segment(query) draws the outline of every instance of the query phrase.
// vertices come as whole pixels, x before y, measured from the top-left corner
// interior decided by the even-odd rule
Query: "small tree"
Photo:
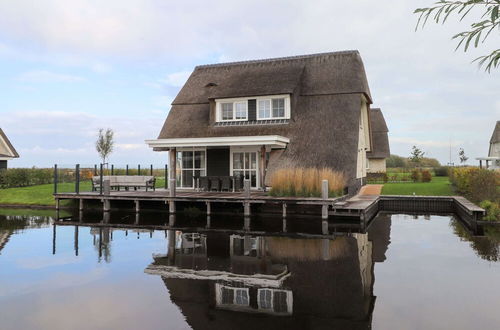
[[[463,148],[460,148],[458,155],[459,155],[460,163],[464,165],[465,165],[466,162],[469,158],[466,156]]]
[[[96,148],[97,152],[98,152],[103,164],[106,164],[106,160],[112,152],[113,150],[114,142],[113,138],[114,134],[113,130],[108,128],[105,132],[103,128],[99,129],[98,138],[96,142]]]
[[[425,152],[424,152],[415,146],[413,146],[410,155],[409,159],[416,167],[421,162],[425,154]]]

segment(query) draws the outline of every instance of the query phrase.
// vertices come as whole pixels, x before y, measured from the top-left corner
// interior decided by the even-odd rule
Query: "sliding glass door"
[[[177,152],[177,186],[184,188],[194,188],[196,183],[195,178],[202,176],[206,176],[206,151],[204,150],[190,149],[192,150],[182,150]]]
[[[250,179],[252,189],[258,187],[258,175],[257,156],[257,152],[232,152],[232,176],[242,176],[246,179]]]

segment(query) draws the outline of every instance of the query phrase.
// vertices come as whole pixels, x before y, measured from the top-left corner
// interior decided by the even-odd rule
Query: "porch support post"
[[[176,179],[176,148],[173,148],[169,150],[169,160],[170,176],[169,174],[170,179]]]
[[[266,153],[266,148],[263,144],[260,149],[260,156],[259,160],[260,162],[259,171],[260,181],[260,185],[263,191],[265,191],[265,187],[266,163],[265,159]]]
[[[479,160],[480,167],[482,170],[482,160]]]
[[[322,219],[328,219],[328,206],[327,202],[329,189],[328,184],[328,180],[323,180],[322,183],[322,197],[323,201],[322,208]]]

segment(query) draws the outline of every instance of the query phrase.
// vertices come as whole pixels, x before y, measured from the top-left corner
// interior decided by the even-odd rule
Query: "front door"
[[[257,152],[237,151],[232,151],[232,166],[231,171],[233,176],[242,176],[246,179],[250,179],[252,189],[253,188],[258,188],[259,180],[258,175],[258,171]]]

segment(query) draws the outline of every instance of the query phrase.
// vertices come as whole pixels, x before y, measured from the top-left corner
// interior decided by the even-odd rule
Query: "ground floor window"
[[[206,151],[198,149],[193,149],[189,150],[181,150],[177,152],[177,173],[176,177],[178,186],[184,188],[194,188],[196,183],[195,178],[202,176],[206,176]]]
[[[232,152],[232,176],[241,176],[246,179],[250,179],[252,188],[258,188],[257,175],[258,171],[257,160],[257,152]]]

